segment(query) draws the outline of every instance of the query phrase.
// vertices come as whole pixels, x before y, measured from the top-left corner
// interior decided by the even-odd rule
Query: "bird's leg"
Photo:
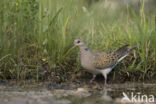
[[[92,80],[91,78],[90,83],[94,83],[93,82],[95,79],[96,75],[93,75]]]
[[[107,76],[108,75],[104,74],[104,85],[107,85]]]
[[[104,78],[104,85],[107,85],[107,78]]]

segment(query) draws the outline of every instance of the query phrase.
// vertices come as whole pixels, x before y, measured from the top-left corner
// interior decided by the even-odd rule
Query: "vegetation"
[[[126,76],[132,78],[136,80],[141,80],[153,78],[156,73],[156,24],[155,11],[150,11],[150,14],[145,12],[144,9],[145,3],[142,3],[140,7],[137,12],[132,6],[128,5],[121,5],[116,3],[112,6],[107,2],[101,1],[91,4],[83,0],[45,0],[47,1],[39,0],[1,0],[0,5],[0,78],[3,79],[36,79],[34,80],[53,78],[53,76],[59,76],[61,80],[66,80],[70,74],[69,73],[81,70],[80,69],[79,60],[78,49],[72,46],[74,39],[79,38],[85,41],[88,46],[93,50],[106,51],[115,49],[125,44],[129,44],[130,46],[137,45],[138,49],[134,52],[119,65],[116,68],[113,75],[119,74],[121,76]]]

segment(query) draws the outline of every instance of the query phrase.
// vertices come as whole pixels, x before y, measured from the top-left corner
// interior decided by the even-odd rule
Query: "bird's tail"
[[[130,52],[137,48],[137,46],[134,46],[128,50]]]
[[[116,53],[121,54],[119,55],[123,54],[128,51],[128,46],[130,45],[127,44],[121,47],[116,50]]]
[[[128,49],[127,47],[123,50],[126,50],[121,54],[120,55],[118,62],[119,62],[123,59],[133,50],[137,48],[137,46],[133,46],[133,47]]]

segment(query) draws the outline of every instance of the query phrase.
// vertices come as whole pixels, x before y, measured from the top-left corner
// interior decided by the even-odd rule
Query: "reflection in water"
[[[123,103],[122,102],[122,98],[126,96],[123,95],[123,91],[127,97],[127,98],[131,99],[131,94],[137,95],[136,98],[137,101],[139,97],[141,100],[142,96],[147,95],[148,101],[152,101],[151,97],[150,95],[154,96],[155,99],[156,95],[156,85],[154,84],[141,84],[131,83],[129,84],[118,84],[108,85],[107,87],[101,88],[95,88],[94,85],[90,85],[87,87],[83,87],[84,85],[78,85],[82,87],[72,88],[74,89],[68,88],[70,89],[64,89],[62,86],[61,89],[55,88],[56,89],[52,88],[49,89],[49,85],[45,85],[44,83],[44,87],[40,85],[33,88],[31,87],[33,86],[29,86],[25,88],[17,87],[18,86],[12,87],[8,87],[0,85],[0,104],[37,104],[35,103],[40,104],[125,104]],[[70,84],[73,85],[73,83]],[[71,85],[69,84],[68,84],[69,86]]]
[[[103,87],[105,88],[98,90],[100,89],[84,88],[80,88],[82,89],[81,91],[77,89],[73,92],[80,92],[78,93],[71,93],[70,89],[63,92],[56,93],[58,91],[55,91],[55,94],[54,94],[56,98],[61,99],[67,99],[71,101],[71,103],[76,104],[125,104],[125,102],[134,102],[141,101],[148,102],[152,101],[153,102],[155,101],[156,91],[156,85],[154,84],[123,84],[119,85],[111,85],[107,87]],[[151,95],[153,96],[154,100],[149,98],[152,98]],[[57,97],[58,95],[62,95],[61,97]],[[82,95],[90,95],[88,96],[80,96]],[[138,104],[145,104],[143,103],[135,103]],[[127,96],[127,98],[123,98],[126,96]],[[151,103],[149,104],[153,104],[155,103]],[[130,98],[133,97],[135,98]],[[142,99],[143,96],[143,101]]]

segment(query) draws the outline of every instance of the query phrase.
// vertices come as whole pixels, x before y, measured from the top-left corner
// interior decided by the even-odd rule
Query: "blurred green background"
[[[79,50],[72,45],[75,38],[79,38],[85,41],[85,42],[92,50],[105,51],[112,50],[128,43],[130,46],[137,45],[138,49],[134,52],[119,65],[115,69],[112,75],[117,75],[126,76],[131,78],[135,80],[142,80],[149,79],[153,78],[156,74],[156,4],[156,0],[1,0],[0,5],[0,79],[29,79],[42,80],[50,78],[54,78],[51,76],[59,76],[62,81],[68,80],[70,73],[81,70],[79,62],[79,56],[78,52]],[[56,74],[52,75],[53,71]]]

